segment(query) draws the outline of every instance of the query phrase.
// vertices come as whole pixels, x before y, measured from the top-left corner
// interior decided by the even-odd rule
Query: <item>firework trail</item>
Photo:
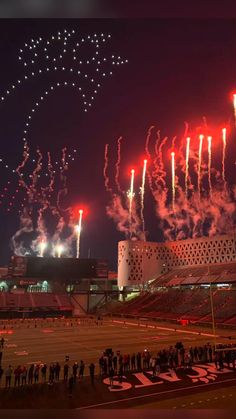
[[[145,159],[144,161],[142,177],[141,195],[141,219],[142,223],[143,233],[145,232],[145,228],[144,213],[144,201],[145,187],[146,169],[147,164],[147,160]]]
[[[149,151],[149,144],[152,132],[152,130],[156,127],[152,125],[152,126],[149,127],[148,132],[146,137],[145,146],[145,150],[148,161],[151,161],[151,155]],[[148,180],[150,189],[152,193],[153,195],[154,193],[154,189],[152,183],[152,177],[150,172],[148,168],[147,172]]]
[[[155,144],[155,149],[154,147],[155,152],[155,156],[153,160],[154,170],[152,172],[152,178],[154,179],[155,183],[156,187],[157,186],[158,170],[158,160],[159,156],[158,151],[158,146],[161,140],[160,131],[159,129],[157,132],[157,134]]]
[[[175,143],[177,136],[174,136],[172,140],[171,148],[174,149],[175,147]]]
[[[159,179],[161,182],[164,188],[166,187],[166,183],[165,179],[166,173],[164,169],[163,157],[162,150],[163,147],[166,143],[168,139],[168,137],[165,137],[162,141],[160,145],[158,150],[159,156],[159,166],[160,164],[159,171]]]
[[[43,257],[44,253],[45,250],[47,246],[47,243],[44,237],[40,242],[39,247],[40,251],[39,256],[42,257]]]
[[[60,177],[62,184],[62,189],[60,189],[57,195],[57,206],[60,211],[64,211],[65,212],[69,210],[69,208],[62,208],[61,203],[60,205],[60,200],[62,196],[64,197],[66,196],[68,191],[67,186],[67,178],[65,174],[65,173],[68,169],[68,164],[66,160],[66,153],[67,149],[65,146],[62,150],[62,155],[61,159],[62,165],[60,168]]]
[[[20,216],[20,226],[19,230],[15,233],[11,239],[11,247],[15,255],[25,255],[26,251],[26,250],[22,242],[18,242],[21,236],[24,234],[33,232],[33,223],[28,211],[27,208],[23,208],[23,210]]]
[[[107,144],[105,145],[104,158],[104,165],[103,174],[104,178],[105,188],[107,192],[112,192],[112,190],[109,186],[109,178],[107,174],[108,164],[108,154],[109,144]]]
[[[174,213],[175,211],[175,152],[171,152],[171,160],[172,176],[172,209]]]
[[[33,172],[31,176],[32,180],[32,182],[29,188],[30,192],[30,200],[31,202],[35,200],[36,198],[36,192],[37,194],[36,187],[37,183],[39,174],[42,169],[42,164],[43,156],[39,148],[37,150],[38,158],[36,167]]]
[[[132,206],[134,194],[133,189],[134,191],[134,176],[135,170],[133,169],[131,169],[131,176],[130,189],[128,193],[129,203],[129,211],[130,229],[130,238],[132,237],[132,233],[131,229],[132,223]]]
[[[225,175],[225,159],[226,143],[227,139],[226,132],[226,128],[223,128],[222,131],[223,150],[222,161],[222,177],[224,182],[226,182]]]
[[[202,158],[202,154],[203,140],[204,136],[202,135],[200,135],[199,138],[199,143],[198,160],[198,186],[199,200],[201,196],[201,172]]]
[[[154,160],[154,166],[156,162],[158,157],[158,146],[161,140],[160,130],[157,131],[157,136],[155,144],[155,156],[156,156]]]
[[[211,151],[212,141],[212,137],[210,136],[207,137],[208,143],[208,178],[209,188],[210,198],[212,195],[212,191],[211,174],[211,166],[212,156]]]
[[[234,112],[235,126],[236,124],[236,94],[233,94],[233,104]]]
[[[76,258],[79,258],[80,256],[80,239],[81,235],[82,221],[83,210],[81,208],[79,211],[79,221],[77,226],[76,227],[77,235],[76,252]]]
[[[59,244],[56,245],[56,249],[57,257],[60,258],[61,258],[62,253],[64,249],[63,245],[59,243]]]
[[[187,137],[186,140],[186,163],[185,180],[185,189],[186,199],[188,195],[188,185],[189,169],[189,162],[190,146],[190,137]]]
[[[15,170],[15,171],[18,175],[20,179],[19,181],[19,185],[26,189],[27,193],[30,194],[30,189],[26,183],[23,178],[23,174],[21,173],[21,169],[23,169],[26,164],[28,160],[30,155],[29,152],[29,148],[27,142],[24,145],[23,158],[22,162],[19,164]]]
[[[118,191],[121,192],[122,192],[119,181],[120,164],[121,158],[121,143],[122,137],[119,137],[117,143],[117,161],[115,165],[116,170],[115,175],[115,182],[117,186]]]

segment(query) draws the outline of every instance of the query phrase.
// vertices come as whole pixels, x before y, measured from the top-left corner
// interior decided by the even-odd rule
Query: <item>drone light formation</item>
[[[18,240],[20,232],[25,228],[29,231],[36,222],[32,220],[33,214],[38,213],[37,226],[38,239],[33,241],[29,251],[33,253],[38,249],[40,255],[44,255],[44,245],[39,243],[40,237],[45,236],[50,240],[45,224],[44,216],[49,209],[52,216],[58,219],[55,233],[52,238],[52,248],[59,258],[66,248],[70,252],[71,241],[80,238],[81,225],[77,229],[77,235],[72,221],[68,221],[71,234],[66,241],[66,246],[64,250],[56,244],[63,239],[63,225],[67,223],[66,217],[70,212],[70,207],[65,209],[61,202],[69,190],[67,183],[67,172],[70,161],[74,161],[75,157],[73,153],[66,155],[65,151],[62,160],[56,159],[48,150],[47,155],[48,161],[46,166],[44,157],[39,147],[37,151],[38,155],[32,158],[32,152],[29,148],[29,143],[32,135],[31,128],[36,115],[50,96],[63,89],[72,89],[77,93],[81,103],[81,110],[87,113],[92,107],[105,84],[107,78],[111,77],[116,71],[129,61],[112,51],[111,34],[102,32],[83,35],[77,30],[69,30],[65,29],[57,32],[48,37],[38,37],[30,39],[20,49],[18,56],[19,63],[23,70],[21,75],[13,82],[5,90],[0,96],[0,106],[4,104],[16,95],[19,89],[25,89],[30,83],[40,83],[43,87],[41,92],[35,100],[23,126],[23,134],[20,138],[23,140],[24,150],[22,162],[15,167],[10,167],[5,158],[0,160],[0,164],[9,174],[13,173],[17,184],[14,191],[10,191],[15,183],[9,180],[0,191],[0,207],[7,207],[5,211],[10,212],[20,206],[18,213],[22,219],[20,224],[29,223],[26,227],[21,227],[12,238],[14,250],[19,254],[25,251]],[[119,168],[119,161],[117,167],[117,175]],[[58,185],[58,176],[61,183]]]

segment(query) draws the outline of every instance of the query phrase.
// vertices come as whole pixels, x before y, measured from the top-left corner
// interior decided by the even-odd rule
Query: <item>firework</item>
[[[56,247],[56,253],[58,258],[60,258],[63,252],[64,248],[62,244],[58,244]]]
[[[172,176],[172,208],[174,212],[175,210],[175,152],[171,152],[171,160]]]
[[[143,232],[145,231],[144,212],[144,201],[145,187],[146,169],[147,164],[147,160],[145,158],[143,166],[142,180],[141,193],[141,218],[142,222]]]
[[[222,177],[224,182],[226,181],[225,178],[225,159],[226,143],[227,138],[226,136],[226,132],[227,132],[226,128],[223,128],[222,131],[223,150],[222,161]]]
[[[188,184],[189,168],[189,160],[190,144],[190,137],[187,137],[186,140],[186,163],[185,180],[185,190],[186,196],[187,198],[188,190]]]
[[[233,94],[233,104],[234,112],[235,124],[236,126],[236,94]]]
[[[148,130],[148,131],[145,143],[145,150],[147,158],[151,160],[151,155],[149,151],[149,144],[152,132],[152,130],[156,127],[154,126],[150,126]],[[152,178],[151,174],[149,170],[147,170],[147,173],[149,185],[151,192],[154,193],[154,191],[152,183]]]
[[[122,193],[119,181],[120,162],[121,160],[121,143],[122,137],[119,137],[117,143],[117,161],[115,166],[116,170],[115,177],[115,182],[117,186],[118,191]]]
[[[204,135],[200,135],[199,138],[199,143],[198,160],[198,185],[199,199],[201,195],[201,172],[202,156],[202,151]]]
[[[42,239],[39,245],[40,255],[39,253],[40,257],[43,257],[45,249],[47,248],[47,244],[45,240],[46,239]]]
[[[134,194],[133,189],[134,191],[134,176],[135,170],[133,169],[131,169],[131,175],[130,190],[128,194],[129,200],[129,214],[130,230],[130,238],[132,235],[131,229],[132,217],[132,206]]]
[[[76,225],[77,238],[77,242],[76,247],[77,245],[76,252],[76,257],[79,258],[80,256],[80,240],[82,224],[82,219],[83,211],[81,208],[79,211],[79,221],[77,227]]]
[[[109,144],[107,144],[105,145],[104,158],[104,163],[103,174],[104,178],[105,188],[107,192],[112,192],[112,190],[109,186],[109,178],[107,174],[108,164],[108,154]]]
[[[208,143],[208,178],[209,188],[209,192],[210,196],[212,195],[212,191],[211,174],[211,164],[212,156],[211,151],[212,141],[212,137],[210,136],[207,137]]]

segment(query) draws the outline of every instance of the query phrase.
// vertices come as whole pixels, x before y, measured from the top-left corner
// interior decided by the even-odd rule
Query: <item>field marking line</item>
[[[235,378],[233,379],[229,379],[211,383],[202,384],[189,386],[190,387],[184,387],[175,389],[167,390],[160,392],[152,393],[126,398],[95,404],[76,408],[76,410],[82,410],[86,409],[95,408],[101,406],[109,405],[128,401],[134,400],[151,397],[160,395],[164,394],[173,393],[185,390],[200,388],[207,386],[208,387],[212,385],[217,385],[228,382],[235,382],[236,384],[236,380]]]

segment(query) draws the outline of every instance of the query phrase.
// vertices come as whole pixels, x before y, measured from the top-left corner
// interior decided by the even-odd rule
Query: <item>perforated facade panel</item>
[[[153,279],[175,267],[182,266],[195,266],[234,261],[236,260],[236,236],[235,233],[231,235],[217,236],[209,238],[207,237],[171,242],[161,243],[137,241],[120,241],[118,247],[118,285],[121,287],[136,284],[141,284]]]

